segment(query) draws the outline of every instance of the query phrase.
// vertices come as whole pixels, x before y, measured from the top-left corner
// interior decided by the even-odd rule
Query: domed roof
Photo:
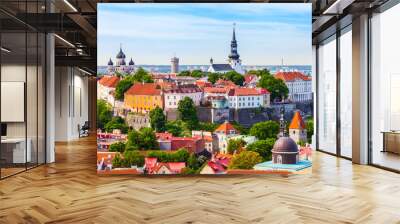
[[[125,58],[126,57],[122,50],[122,48],[120,48],[120,50],[116,57],[118,59]]]
[[[113,65],[113,63],[110,57],[108,64],[109,65]]]
[[[298,152],[298,147],[294,140],[289,137],[280,137],[274,144],[272,152],[277,153],[281,153],[285,152],[294,153]]]
[[[134,65],[134,63],[131,57],[129,64],[130,65]]]

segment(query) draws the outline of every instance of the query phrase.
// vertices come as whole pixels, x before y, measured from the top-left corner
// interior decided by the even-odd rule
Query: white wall
[[[88,122],[88,77],[75,68],[69,67],[56,67],[55,90],[55,141],[67,141],[79,138],[78,125],[82,126],[86,120]]]

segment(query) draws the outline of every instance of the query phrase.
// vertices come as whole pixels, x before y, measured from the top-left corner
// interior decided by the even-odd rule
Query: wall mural
[[[97,174],[133,174],[146,175],[169,174],[295,174],[311,172],[313,124],[311,64],[311,4],[264,4],[260,3],[232,4],[148,4],[98,3],[98,10],[97,149]]]

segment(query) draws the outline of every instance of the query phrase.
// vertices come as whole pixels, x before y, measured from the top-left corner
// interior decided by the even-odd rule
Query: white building
[[[270,94],[267,90],[258,88],[234,88],[229,90],[228,96],[229,108],[235,109],[252,108],[265,107],[269,107],[270,105]]]
[[[115,89],[117,85],[120,80],[120,78],[116,76],[112,76],[106,75],[108,76],[104,76],[98,81],[97,90],[97,97],[98,99],[102,99],[106,101],[112,106],[113,110],[114,116],[123,116],[124,109],[123,102],[124,101],[116,100],[115,97]]]
[[[190,85],[181,85],[164,90],[164,94],[165,110],[176,109],[178,108],[179,101],[187,97],[191,98],[196,106],[200,105],[200,101],[202,100],[202,96],[203,94],[201,89],[195,85],[188,84]]]
[[[218,144],[219,152],[225,154],[227,153],[227,148],[229,139],[240,134],[240,132],[234,128],[232,124],[231,124],[227,121],[226,121],[218,127],[214,132],[216,135],[218,139]]]
[[[275,74],[275,77],[284,81],[289,90],[288,99],[294,102],[298,102],[311,101],[312,99],[312,81],[311,77],[305,75],[299,72],[279,72]]]
[[[115,89],[117,85],[120,80],[120,78],[116,76],[104,75],[99,81],[98,79],[97,92],[97,97],[98,99],[102,99],[106,101],[112,105],[114,104],[114,101],[113,92],[115,92]]]

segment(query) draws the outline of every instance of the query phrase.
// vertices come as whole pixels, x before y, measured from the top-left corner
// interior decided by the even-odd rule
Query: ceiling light
[[[65,43],[73,48],[75,48],[75,44],[74,46],[73,44],[62,37],[56,34],[53,35]]]
[[[6,48],[2,47],[1,46],[1,51],[3,51],[7,53],[10,53],[12,51]]]
[[[78,11],[68,0],[64,0],[64,3],[68,5],[74,12],[78,12]]]

